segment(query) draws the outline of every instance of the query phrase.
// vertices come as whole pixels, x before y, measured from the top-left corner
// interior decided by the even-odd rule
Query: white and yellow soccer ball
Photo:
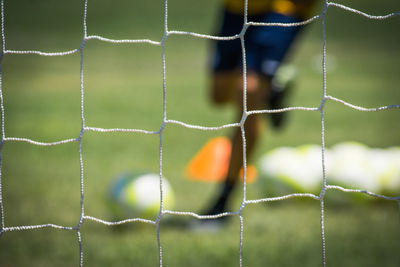
[[[381,193],[386,195],[395,196],[399,194],[400,190],[400,147],[391,147],[382,151],[378,149],[371,152],[371,158],[379,157],[379,154],[384,153],[384,157],[381,156],[380,158],[384,158],[384,160],[381,159],[379,168],[377,167],[374,169],[379,170],[378,176],[379,178],[379,188]]]
[[[274,149],[263,156],[260,161],[259,168],[263,184],[267,194],[279,195],[293,193],[310,193],[317,194],[321,191],[322,179],[323,174],[322,169],[321,155],[322,155],[321,147],[317,145],[305,145],[297,147],[282,147]]]
[[[116,218],[120,219],[133,218],[156,219],[159,213],[160,207],[160,177],[158,174],[150,173],[126,173],[118,176],[111,184],[109,192],[109,197],[110,208]],[[163,196],[163,209],[172,209],[174,205],[175,199],[173,190],[167,179],[163,176],[162,180]]]
[[[331,179],[331,183],[352,189],[361,189],[376,192],[378,188],[378,179],[371,166],[371,162],[369,154],[370,150],[366,145],[356,142],[344,142],[332,146],[331,151],[334,158],[333,164],[329,171],[329,175]]]
[[[400,189],[400,147],[378,148],[371,148],[356,142],[345,142],[336,145],[331,148],[331,152],[334,157],[334,163],[329,172],[329,176],[333,183],[348,188],[366,190],[374,193],[381,194],[397,195]]]

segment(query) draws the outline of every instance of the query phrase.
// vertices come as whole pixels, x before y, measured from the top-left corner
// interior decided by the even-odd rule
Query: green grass
[[[137,128],[155,131],[159,129],[162,121],[162,81],[161,48],[144,44],[116,45],[92,40],[84,48],[84,70],[85,80],[84,113],[87,126],[109,128]],[[5,133],[7,137],[22,137],[48,142],[77,137],[80,131],[80,105],[79,54],[62,57],[42,57],[34,55],[6,55],[2,61],[3,75],[2,80],[5,111]],[[2,186],[5,226],[31,225],[49,223],[75,227],[80,217],[80,186],[79,147],[74,143],[50,147],[41,147],[19,142],[7,142],[2,149]],[[374,107],[400,103],[398,65],[400,37],[397,32],[400,16],[384,21],[372,21],[332,7],[328,12],[327,27],[327,54],[336,61],[336,66],[328,64],[327,93],[359,106]],[[243,266],[321,266],[320,206],[318,201],[291,200],[277,203],[248,205],[244,211]],[[327,266],[399,266],[399,209],[396,202],[338,203],[327,201],[325,210]],[[167,118],[198,125],[214,126],[235,122],[233,107],[215,107],[209,102],[207,72],[209,41],[183,36],[170,36],[166,42]],[[112,220],[105,202],[107,188],[113,177],[121,172],[141,170],[159,172],[159,136],[127,133],[104,133],[86,132],[83,139],[85,214],[108,220]],[[82,34],[81,19],[83,6],[80,0],[61,4],[50,1],[18,3],[6,0],[6,49],[36,49],[46,51],[60,51],[79,47]],[[111,227],[86,220],[82,227],[84,266],[157,266],[159,261],[155,226],[132,222],[122,227]],[[214,233],[198,233],[163,220],[160,230],[164,266],[239,266],[239,220],[236,216],[221,231]],[[200,212],[213,196],[217,185],[188,181],[183,174],[185,166],[202,145],[213,136],[230,134],[229,130],[205,132],[168,124],[163,133],[163,173],[173,185],[177,202],[175,210]],[[163,7],[161,1],[88,1],[88,33],[117,39],[142,38],[161,40],[163,32]],[[78,266],[79,250],[76,232],[47,229],[6,232],[0,238],[0,266]],[[374,147],[400,146],[400,109],[365,114],[328,100],[325,109],[325,137],[328,146],[344,141],[358,141]],[[290,60],[297,66],[299,74],[298,86],[293,93],[291,106],[319,107],[322,94],[322,74],[317,64],[322,51],[322,34],[321,21],[316,21],[305,31]],[[266,127],[255,153],[253,162],[271,148],[321,142],[321,125],[319,112],[293,111],[289,113],[289,123],[284,131],[276,132]],[[212,34],[217,15],[217,0],[210,1],[169,1],[169,29]],[[377,15],[400,9],[396,1],[370,1],[345,2],[351,6]],[[248,200],[266,196],[256,182],[248,186]],[[240,204],[241,194],[239,187],[231,207],[236,211]],[[168,216],[171,221],[190,219],[177,216]]]

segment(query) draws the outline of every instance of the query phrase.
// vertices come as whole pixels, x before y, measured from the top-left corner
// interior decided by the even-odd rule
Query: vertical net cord
[[[327,177],[326,176],[325,153],[325,130],[324,109],[326,98],[326,91],[327,87],[326,82],[327,77],[326,66],[326,14],[328,6],[327,0],[325,0],[323,9],[322,18],[322,29],[323,41],[322,62],[323,84],[323,93],[320,107],[321,123],[321,159],[323,176],[322,187],[321,192],[319,197],[320,199],[320,218],[321,236],[321,240],[322,266],[325,267],[326,265],[326,256],[325,233],[325,223],[324,225],[325,214],[324,199],[327,185],[326,181]]]
[[[156,230],[157,240],[159,255],[159,266],[161,267],[163,266],[163,262],[162,247],[160,233],[160,222],[164,212],[163,186],[163,180],[162,182],[163,172],[163,131],[165,127],[167,121],[166,102],[166,67],[165,46],[165,42],[168,36],[168,0],[164,0],[164,30],[163,37],[161,43],[161,48],[162,70],[162,92],[163,102],[162,106],[163,110],[161,111],[163,112],[162,123],[159,132],[159,171],[160,209],[158,217],[156,221]]]
[[[83,157],[82,140],[84,133],[85,126],[84,109],[84,53],[83,51],[85,44],[87,36],[87,1],[89,0],[84,0],[83,25],[83,39],[81,45],[79,49],[80,55],[80,91],[81,97],[80,101],[81,107],[80,105],[81,128],[80,133],[78,138],[79,148],[79,153],[80,175],[80,218],[79,222],[77,226],[77,230],[79,249],[79,266],[82,267],[83,265],[83,248],[81,232],[81,227],[83,223],[85,214],[84,209],[84,168]]]
[[[82,242],[81,231],[79,230],[78,229],[77,234],[79,249],[79,266],[82,267],[83,265],[83,251]]]
[[[4,106],[2,86],[2,63],[4,55],[5,47],[5,42],[4,19],[4,0],[1,0],[1,32],[2,44],[0,58],[0,101],[1,123],[1,128],[0,153],[0,215],[1,219],[0,232],[0,236],[1,236],[5,227],[5,218],[3,201],[2,188],[2,165],[3,157],[2,152],[5,136],[5,129],[4,122],[5,124]]]
[[[240,38],[242,53],[242,57],[243,67],[242,65],[243,73],[243,110],[242,117],[240,123],[240,129],[242,137],[243,169],[243,178],[242,199],[241,206],[239,211],[240,227],[239,250],[239,266],[242,267],[243,265],[243,250],[244,228],[244,219],[242,213],[245,206],[246,200],[246,184],[247,166],[246,143],[245,127],[244,126],[247,116],[247,76],[246,53],[245,42],[244,38],[247,27],[248,11],[248,0],[244,0],[244,6],[243,27],[240,34]]]

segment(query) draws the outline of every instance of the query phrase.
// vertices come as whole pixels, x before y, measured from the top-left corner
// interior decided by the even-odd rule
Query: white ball
[[[283,147],[275,149],[271,151],[261,158],[260,164],[260,168],[262,176],[266,182],[266,187],[271,186],[273,191],[284,190],[281,192],[273,192],[277,194],[299,192],[305,192],[317,194],[320,192],[321,188],[323,172],[322,171],[321,147],[317,145],[304,145],[297,148]],[[268,188],[265,188],[269,191],[272,191]]]
[[[400,148],[393,147],[385,149],[375,148],[370,148],[362,144],[351,142],[347,142],[336,145],[331,149],[334,156],[334,163],[329,174],[334,183],[341,185],[348,188],[367,190],[374,193],[381,194],[389,193],[397,195],[400,189]]]
[[[385,194],[389,194],[395,196],[400,192],[400,147],[393,147],[383,150],[380,149],[372,150],[370,154],[371,164],[374,168],[375,175],[377,176],[379,189],[379,193]]]
[[[149,219],[155,219],[159,213],[160,205],[160,179],[159,175],[153,173],[135,174],[127,173],[119,176],[113,183],[110,188],[109,198],[110,200],[110,207],[114,213],[114,215],[121,218],[131,217],[139,217]],[[174,194],[172,188],[167,180],[163,176],[162,180],[163,196],[163,205],[164,209],[172,209],[174,202]]]
[[[372,162],[370,152],[371,150],[366,146],[362,144],[354,142],[344,142],[336,145],[332,147],[331,151],[333,155],[334,159],[331,170],[329,171],[329,175],[333,183],[347,188],[367,190],[373,192],[379,192],[379,185],[376,172],[383,168],[387,167],[380,161],[376,161]]]

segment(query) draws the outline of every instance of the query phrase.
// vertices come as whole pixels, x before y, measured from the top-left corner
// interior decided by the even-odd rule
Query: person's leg
[[[237,113],[236,121],[241,121],[243,113],[243,77],[242,49],[240,41],[238,39],[231,41],[217,41],[213,61],[213,71],[211,75],[211,98],[215,104],[220,104],[231,103],[235,105]],[[226,179],[221,184],[220,192],[217,192],[217,197],[203,214],[210,214],[215,215],[226,211],[226,206],[234,188],[238,183],[240,170],[243,165],[243,146],[242,133],[240,128],[236,128],[233,132],[231,139],[232,143],[232,150],[228,172]],[[246,51],[247,75],[246,79],[247,103],[247,110],[263,109],[269,86],[269,82],[264,75],[259,75],[259,69],[257,61],[259,57],[258,51],[255,47],[246,41]],[[259,135],[260,121],[261,115],[252,115],[246,118],[244,129],[246,141],[246,157],[249,159],[253,151]],[[243,17],[225,12],[221,34],[222,35],[228,36],[239,33],[243,24]],[[246,36],[251,36],[255,28],[251,28],[246,32]]]
[[[263,77],[253,71],[248,71],[246,79],[247,79],[247,108],[246,106],[247,111],[261,109],[264,103],[263,101],[268,93],[268,82],[265,77]],[[232,140],[232,153],[228,175],[228,180],[237,180],[241,168],[243,164],[243,152],[242,133],[240,128],[236,128]],[[261,116],[255,114],[247,117],[244,126],[246,145],[246,153],[248,160],[252,154],[252,152],[260,133],[260,122]],[[237,116],[237,121],[241,120],[243,113],[243,85],[242,76],[240,76],[236,98],[236,104],[238,113]]]
[[[243,166],[243,143],[242,132],[240,128],[235,128],[231,139],[232,143],[232,152],[227,176],[221,185],[220,191],[212,206],[206,212],[206,214],[215,215],[226,211],[226,207],[233,190],[238,183],[240,170]],[[264,104],[264,100],[268,92],[267,88],[269,84],[265,77],[259,75],[255,72],[249,71],[247,75],[247,110],[251,110],[260,109]],[[244,125],[244,129],[246,142],[246,158],[249,160],[253,152],[260,133],[260,124],[261,116],[255,114],[247,117]],[[241,120],[243,113],[243,82],[242,75],[238,73],[229,83],[234,85],[236,89],[230,91],[233,91],[232,97],[234,98],[237,109],[237,121]],[[218,79],[221,77],[215,77]]]
[[[230,70],[228,71],[219,71],[215,72],[212,76],[210,88],[211,88],[210,97],[214,104],[221,105],[221,104],[232,103],[237,96],[237,90],[238,90],[237,86],[241,75],[239,70]]]

